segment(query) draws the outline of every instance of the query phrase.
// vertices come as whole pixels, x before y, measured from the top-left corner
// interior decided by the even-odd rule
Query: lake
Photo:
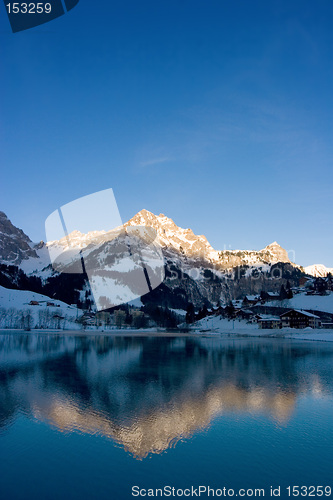
[[[281,487],[280,498],[288,498],[287,486],[332,486],[333,454],[333,344],[322,342],[301,342],[276,339],[253,339],[189,336],[127,336],[1,332],[0,339],[0,500],[23,499],[132,499],[132,486],[149,491],[169,486],[183,491],[185,497],[192,487],[206,486],[216,490],[216,496],[226,496],[222,488],[233,489],[236,497],[240,489],[250,489],[246,497],[251,498],[251,489],[263,489],[267,498],[271,488]],[[204,499],[208,495],[201,489]]]

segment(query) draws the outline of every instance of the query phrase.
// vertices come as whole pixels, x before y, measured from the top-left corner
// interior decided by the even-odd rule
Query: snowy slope
[[[313,264],[315,265],[308,266],[304,268],[305,272],[310,275],[316,277],[326,277],[329,273],[333,274],[333,268],[327,268],[325,265],[321,264]]]
[[[190,328],[196,330],[200,332],[205,332],[205,331],[217,333],[238,333],[251,331],[255,330],[256,332],[259,328],[258,323],[249,323],[244,320],[234,319],[236,320],[231,320],[217,316],[210,316],[195,322]]]
[[[333,293],[329,293],[331,294],[325,296],[313,295],[299,294],[295,296],[291,299],[286,299],[282,301],[273,301],[269,303],[270,306],[291,308],[295,309],[312,310],[317,311],[328,312],[333,314]]]
[[[29,312],[31,316],[31,328],[40,325],[51,328],[64,327],[72,329],[79,329],[80,327],[75,321],[76,317],[82,315],[82,311],[59,300],[54,300],[47,296],[36,293],[30,291],[9,289],[0,286],[0,328],[21,328],[22,315],[26,317]],[[30,305],[31,300],[40,303],[37,305]],[[59,322],[58,318],[54,318],[54,316],[59,316],[64,319]],[[54,304],[54,306],[47,306],[48,302]]]

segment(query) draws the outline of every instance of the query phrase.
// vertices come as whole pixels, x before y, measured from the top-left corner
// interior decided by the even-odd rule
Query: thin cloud
[[[155,165],[161,164],[167,162],[171,160],[170,158],[166,157],[162,157],[160,158],[156,158],[149,160],[140,162],[140,166],[143,167]]]

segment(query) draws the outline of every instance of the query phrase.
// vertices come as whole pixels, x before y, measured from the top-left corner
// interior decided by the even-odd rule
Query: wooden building
[[[280,329],[281,327],[281,321],[279,317],[273,316],[268,316],[264,317],[259,317],[258,322],[260,330],[261,329]]]
[[[320,328],[321,324],[319,316],[313,314],[306,311],[300,310],[290,310],[280,315],[281,322],[283,327],[287,327],[300,329],[309,327],[314,328]]]

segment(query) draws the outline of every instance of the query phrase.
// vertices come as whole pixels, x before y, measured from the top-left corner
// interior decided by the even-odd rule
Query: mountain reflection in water
[[[288,425],[298,397],[310,393],[316,397],[332,394],[333,384],[332,372],[326,360],[333,360],[333,349],[330,345],[315,343],[297,343],[275,340],[236,340],[215,338],[157,337],[68,336],[18,333],[0,335],[0,432],[4,432],[21,412],[32,418],[47,422],[63,432],[77,431],[90,434],[100,434],[113,440],[136,458],[143,458],[152,453],[160,453],[208,426],[216,417],[230,412],[242,414],[265,415],[281,425]]]

